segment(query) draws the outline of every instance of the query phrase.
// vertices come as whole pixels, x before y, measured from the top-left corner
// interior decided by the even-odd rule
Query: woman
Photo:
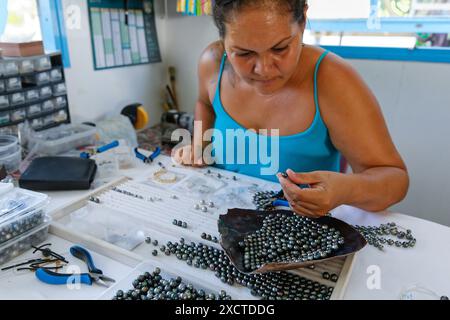
[[[409,181],[406,167],[392,141],[376,99],[362,79],[349,64],[337,56],[322,49],[302,43],[308,6],[305,0],[216,0],[214,10],[214,18],[222,40],[210,45],[202,54],[199,64],[199,96],[196,108],[196,120],[202,123],[202,133],[211,128],[215,129],[214,137],[228,129],[279,129],[279,138],[269,135],[268,139],[279,139],[279,171],[288,175],[261,176],[255,169],[264,165],[260,162],[252,165],[247,163],[218,165],[222,168],[271,180],[278,179],[293,210],[300,215],[316,218],[324,215],[337,206],[344,204],[355,206],[370,211],[381,211],[402,200],[407,192]],[[179,149],[175,153],[176,160],[186,165],[198,165],[201,157],[194,158],[191,146]],[[353,168],[353,174],[339,173],[341,154]],[[213,148],[226,154],[229,150],[213,138]],[[195,148],[205,148],[206,142],[194,142]],[[201,134],[195,132],[193,141],[201,141]],[[306,183],[311,188],[299,188]]]

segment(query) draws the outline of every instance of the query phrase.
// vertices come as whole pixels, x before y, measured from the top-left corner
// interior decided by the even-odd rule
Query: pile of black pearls
[[[411,248],[415,246],[416,240],[409,229],[405,231],[399,231],[398,226],[394,223],[389,223],[385,224],[381,224],[379,227],[365,226],[354,226],[356,230],[362,234],[369,244],[379,249],[379,250],[383,250],[385,245],[400,247],[405,248]],[[399,239],[395,240],[391,238],[386,238],[390,236]]]
[[[401,248],[411,248],[415,246],[416,242],[411,230],[399,231],[395,223],[382,224],[378,227],[374,226],[363,226],[355,225],[354,228],[363,235],[369,244],[381,250],[384,250],[384,245],[394,246]],[[277,199],[286,200],[282,190],[278,192],[274,191],[260,191],[255,193],[253,197],[253,202],[258,210],[269,211],[274,211],[273,201]],[[382,236],[392,236],[397,237],[398,240],[384,237]],[[408,241],[400,241],[405,239]]]
[[[321,225],[311,219],[293,214],[284,214],[278,213],[267,215],[263,222],[262,228],[251,234],[245,236],[244,240],[239,242],[239,246],[243,250],[244,260],[244,267],[246,271],[253,271],[268,263],[308,262],[314,260],[327,258],[343,244],[344,240],[339,231],[326,225]]]
[[[223,250],[200,243],[191,242],[189,245],[182,237],[179,242],[173,243],[169,241],[166,245],[166,254],[170,255],[173,254],[181,261],[185,261],[188,266],[212,271],[222,282],[231,286],[238,284],[248,288],[251,294],[264,300],[329,300],[333,291],[333,287],[328,287],[322,284],[288,272],[274,272],[262,274],[246,274],[241,272],[235,268]]]
[[[117,300],[186,300],[231,300],[231,298],[223,289],[219,294],[207,293],[202,289],[197,289],[191,284],[187,284],[183,283],[182,278],[178,276],[169,280],[162,278],[160,268],[156,268],[152,273],[146,272],[134,280],[132,284],[133,288],[125,292],[121,290],[117,291],[115,295],[112,299]]]

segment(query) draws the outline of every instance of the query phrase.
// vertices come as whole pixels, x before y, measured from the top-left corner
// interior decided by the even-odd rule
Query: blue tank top
[[[329,52],[325,51],[317,61],[314,74],[314,84],[315,116],[311,125],[306,131],[288,136],[280,136],[276,138],[248,130],[235,121],[226,111],[222,105],[220,91],[221,81],[225,63],[227,57],[225,52],[222,61],[213,106],[215,113],[214,133],[212,135],[212,148],[211,152],[216,162],[215,167],[271,181],[278,182],[277,173],[291,169],[296,172],[308,172],[322,170],[340,172],[340,154],[331,142],[327,128],[322,119],[319,108],[318,97],[317,76],[321,61]]]

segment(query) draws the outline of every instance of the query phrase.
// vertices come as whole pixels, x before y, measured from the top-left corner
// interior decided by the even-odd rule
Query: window
[[[70,66],[69,54],[67,41],[61,0],[0,0],[0,42],[17,42],[44,41],[44,46],[47,52],[61,51],[64,64],[66,68]]]
[[[0,20],[3,20],[3,25],[0,21],[0,41],[5,42],[26,42],[43,40],[42,38],[36,0],[18,0],[10,1],[2,0],[2,12],[0,12]]]
[[[308,29],[305,33],[305,42],[326,47],[337,53],[349,58],[357,58],[424,61],[437,62],[450,62],[450,0],[310,0],[308,16],[309,20]]]

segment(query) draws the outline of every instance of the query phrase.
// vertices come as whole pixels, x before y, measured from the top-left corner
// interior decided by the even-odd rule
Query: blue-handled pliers
[[[157,147],[153,152],[151,155],[147,156],[143,154],[143,153],[139,151],[139,148],[135,148],[134,151],[137,158],[141,160],[145,163],[152,163],[161,153],[161,148]]]
[[[88,159],[92,156],[99,153],[105,152],[111,149],[115,148],[119,146],[119,141],[116,140],[108,144],[98,148],[92,151],[86,152],[82,152],[80,155],[81,158]]]
[[[35,273],[36,277],[43,282],[48,284],[57,285],[65,285],[73,283],[73,280],[84,284],[91,285],[94,283],[107,287],[110,286],[105,282],[115,282],[115,280],[111,278],[104,275],[102,271],[95,266],[91,255],[88,251],[80,246],[74,246],[70,248],[70,253],[75,257],[83,261],[87,264],[89,272],[80,274],[65,274],[53,272],[42,268],[37,269]]]

